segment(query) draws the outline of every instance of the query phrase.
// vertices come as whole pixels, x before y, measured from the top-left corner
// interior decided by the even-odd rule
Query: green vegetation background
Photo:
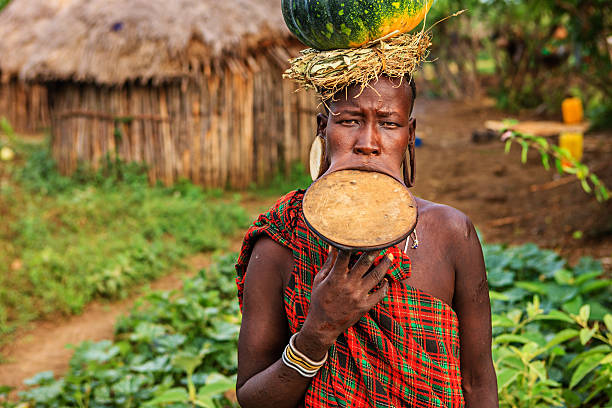
[[[612,10],[607,0],[436,0],[427,16],[427,26],[460,10],[468,10],[463,14],[439,24],[433,29],[432,52],[429,59],[434,62],[425,64],[426,71],[435,71],[427,77],[428,92],[446,97],[469,98],[477,91],[487,92],[496,99],[498,106],[506,110],[530,109],[560,119],[561,100],[570,95],[580,97],[584,103],[587,117],[595,127],[612,127],[612,82],[609,77],[612,70],[612,51],[607,43],[612,23]]]

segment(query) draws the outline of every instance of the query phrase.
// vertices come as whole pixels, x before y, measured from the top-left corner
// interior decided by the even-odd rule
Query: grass
[[[249,189],[249,192],[259,197],[278,197],[296,189],[307,189],[312,182],[311,176],[302,163],[297,162],[293,164],[289,173],[287,174],[277,173],[271,181],[271,182],[263,186],[259,186],[252,184]]]
[[[249,223],[249,217],[236,199],[228,199],[217,192],[207,192],[185,181],[171,188],[161,186],[149,187],[143,168],[108,159],[102,170],[95,172],[82,169],[70,178],[59,175],[46,146],[27,146],[12,139],[12,147],[17,153],[17,161],[0,162],[0,301],[0,334],[2,338],[27,322],[56,313],[68,315],[80,312],[86,304],[95,298],[123,298],[135,284],[160,276],[188,254],[225,248],[229,237]]]

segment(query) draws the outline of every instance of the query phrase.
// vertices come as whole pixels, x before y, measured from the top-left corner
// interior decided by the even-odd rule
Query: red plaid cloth
[[[302,407],[445,407],[452,408],[464,406],[461,386],[458,319],[451,307],[430,295],[400,282],[410,275],[410,259],[395,245],[382,252],[375,264],[389,251],[394,255],[394,264],[388,275],[391,282],[387,297],[338,338],[330,350],[327,362],[314,378],[304,397]],[[285,309],[292,334],[299,331],[307,316],[313,279],[327,257],[328,245],[307,227],[303,218],[302,207],[303,189],[289,193],[280,199],[272,209],[260,216],[247,232],[236,267],[239,302],[241,306],[247,265],[256,240],[264,234],[293,251],[295,266],[284,294]]]

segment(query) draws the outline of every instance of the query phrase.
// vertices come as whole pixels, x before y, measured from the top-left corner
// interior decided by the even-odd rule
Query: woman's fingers
[[[330,249],[327,257],[319,272],[315,277],[315,281],[321,281],[325,279],[328,275],[332,268],[332,267],[336,260],[339,251],[335,248],[330,246]]]
[[[363,278],[365,287],[368,291],[377,285],[385,276],[392,265],[393,259],[394,259],[393,255],[389,253],[382,259],[378,265]]]
[[[348,267],[351,253],[347,251],[341,250],[336,250],[337,254],[332,270],[335,273],[345,273],[348,271]]]
[[[378,255],[379,251],[372,251],[370,252],[364,252],[357,261],[351,270],[349,274],[356,276],[354,277],[360,278],[364,276],[367,272],[371,266]]]
[[[382,283],[381,287],[374,292],[368,295],[368,310],[370,310],[386,297],[390,284],[388,279],[383,279],[383,283]]]

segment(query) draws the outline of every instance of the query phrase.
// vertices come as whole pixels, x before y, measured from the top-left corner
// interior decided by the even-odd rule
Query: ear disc
[[[324,147],[322,137],[316,136],[311,146],[309,160],[309,169],[311,177],[313,181],[317,179],[320,173],[320,171],[323,165],[324,156],[323,151]]]

